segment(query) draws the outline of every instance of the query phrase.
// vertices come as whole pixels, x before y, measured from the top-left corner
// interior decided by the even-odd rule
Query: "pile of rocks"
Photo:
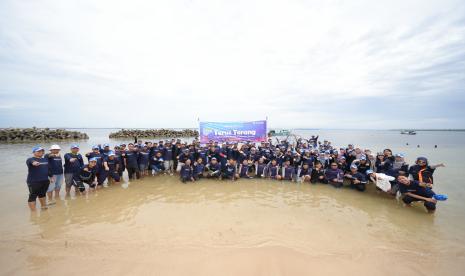
[[[143,137],[147,138],[148,137],[173,138],[184,137],[198,137],[199,133],[197,130],[187,129],[180,130],[164,129],[150,129],[146,130],[132,129],[123,129],[117,132],[110,133],[109,138],[126,138]]]
[[[41,141],[54,140],[77,139],[87,139],[89,138],[87,134],[76,131],[71,131],[62,129],[38,128],[35,127],[31,128],[10,128],[0,129],[0,141],[6,142],[25,141]]]

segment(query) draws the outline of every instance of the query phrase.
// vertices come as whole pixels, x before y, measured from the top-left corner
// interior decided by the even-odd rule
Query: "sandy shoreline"
[[[194,184],[180,184],[176,177],[161,176],[130,183],[128,188],[114,186],[83,197],[65,200],[41,214],[19,217],[18,221],[28,219],[28,228],[18,232],[4,232],[0,240],[2,274],[35,274],[39,275],[76,274],[95,274],[216,275],[305,275],[311,274],[350,275],[432,275],[436,274],[461,275],[464,270],[465,251],[452,243],[441,243],[440,229],[434,234],[424,226],[433,227],[435,218],[423,213],[421,208],[406,210],[390,198],[379,198],[373,189],[363,194],[348,189],[338,190],[322,185],[303,185],[256,180],[232,182],[205,181]],[[429,235],[435,235],[434,239],[428,240]],[[417,229],[418,224],[426,230]],[[407,222],[414,221],[415,226]]]

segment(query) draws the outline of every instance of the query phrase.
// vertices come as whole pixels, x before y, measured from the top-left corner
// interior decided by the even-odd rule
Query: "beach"
[[[446,167],[438,169],[435,174],[435,191],[450,196],[448,201],[439,203],[435,215],[427,214],[419,203],[409,208],[390,196],[380,193],[370,183],[366,192],[360,193],[346,188],[335,189],[327,185],[302,184],[258,179],[232,181],[204,180],[186,184],[180,182],[178,176],[161,175],[128,182],[126,172],[124,184],[110,186],[83,196],[64,197],[63,190],[60,200],[46,211],[31,213],[27,207],[26,169],[25,160],[30,154],[32,143],[0,144],[2,172],[0,202],[2,223],[0,227],[0,274],[7,275],[109,274],[117,275],[342,275],[463,275],[465,271],[465,207],[461,199],[465,196],[464,180],[465,132],[420,132],[415,136],[400,135],[398,131],[348,130],[295,130],[301,136],[320,135],[321,139],[330,139],[336,147],[353,143],[374,152],[387,148],[406,154],[407,161],[411,164],[417,156],[427,156],[432,163],[445,163]],[[108,142],[113,145],[122,141],[108,138],[109,129],[88,129],[90,140],[80,142],[82,153],[88,152],[93,144]],[[66,153],[70,142],[59,142]]]

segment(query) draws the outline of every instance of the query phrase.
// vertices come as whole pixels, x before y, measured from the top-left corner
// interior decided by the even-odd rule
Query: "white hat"
[[[50,149],[51,150],[61,150],[60,146],[55,144],[51,146]]]

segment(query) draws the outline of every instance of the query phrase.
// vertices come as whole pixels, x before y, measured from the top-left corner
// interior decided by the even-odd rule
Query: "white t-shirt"
[[[375,173],[376,176],[375,181],[376,186],[378,187],[385,192],[387,192],[391,189],[391,185],[390,181],[396,180],[395,179],[395,178],[391,176],[389,176],[383,173]]]

